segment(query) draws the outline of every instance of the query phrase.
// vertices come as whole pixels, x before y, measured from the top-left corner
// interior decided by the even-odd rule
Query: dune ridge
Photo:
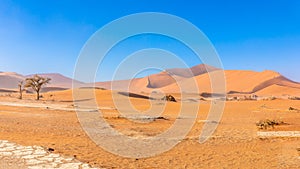
[[[204,71],[205,65],[193,66],[190,70],[184,69],[171,69],[142,78],[128,80],[114,81],[117,85],[113,85],[117,88],[111,88],[111,84],[114,82],[104,82],[96,83],[96,86],[103,87],[108,89],[128,91],[138,93],[142,92],[149,93],[153,91],[162,91],[168,93],[180,93],[183,89],[183,92],[194,92],[192,86],[196,83],[198,86],[198,93],[212,92],[210,78],[210,74],[211,76],[223,70],[211,67]],[[224,70],[226,85],[226,94],[247,94],[272,95],[285,95],[300,96],[300,83],[293,81],[274,71],[266,70],[261,72],[246,70]]]

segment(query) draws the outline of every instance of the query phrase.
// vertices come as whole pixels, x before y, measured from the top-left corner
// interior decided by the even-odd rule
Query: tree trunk
[[[37,92],[37,98],[35,99],[39,100],[39,89]]]
[[[19,89],[20,94],[19,99],[22,99],[22,86],[20,86]]]

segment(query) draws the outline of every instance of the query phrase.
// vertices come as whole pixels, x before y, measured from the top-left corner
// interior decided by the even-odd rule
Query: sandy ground
[[[289,106],[300,110],[300,101],[284,100],[260,101],[239,101],[226,102],[225,110],[220,123],[216,131],[210,139],[201,145],[198,141],[198,139],[210,106],[210,102],[206,101],[201,101],[197,119],[187,137],[172,149],[166,152],[153,157],[136,159],[137,158],[125,158],[110,153],[97,146],[87,135],[83,130],[77,118],[76,114],[73,110],[76,106],[72,101],[71,91],[62,91],[43,94],[43,98],[39,101],[33,100],[34,95],[25,95],[23,100],[16,99],[18,94],[12,94],[9,96],[4,94],[0,95],[0,140],[8,140],[23,145],[36,145],[49,148],[53,148],[55,153],[76,157],[80,161],[88,163],[95,167],[114,168],[300,168],[300,137],[271,137],[261,138],[256,135],[258,131],[264,131],[257,128],[255,124],[258,120],[273,119],[284,121],[287,125],[276,126],[265,131],[300,131],[300,112],[296,110],[289,110]],[[141,136],[145,137],[157,135],[170,127],[177,118],[178,111],[180,108],[180,103],[167,103],[162,116],[168,120],[160,119],[147,123],[138,123],[122,118],[115,107],[112,100],[110,91],[101,90],[96,92],[97,101],[105,119],[113,128],[129,136]],[[135,108],[141,111],[147,110],[150,106],[150,102],[145,99],[135,98],[131,98],[131,102]],[[117,99],[121,99],[125,96],[117,96]],[[189,104],[199,104],[196,101]],[[89,100],[91,98],[86,98],[81,101]]]

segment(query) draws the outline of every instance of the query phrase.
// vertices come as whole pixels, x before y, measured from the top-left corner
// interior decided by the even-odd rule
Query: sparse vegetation
[[[273,96],[271,97],[267,97],[262,100],[270,101],[278,99],[277,98]]]
[[[25,87],[31,87],[37,94],[36,99],[39,100],[40,96],[40,91],[42,87],[43,86],[49,83],[51,79],[49,78],[42,77],[37,75],[34,75],[34,77],[28,78],[26,78],[26,82]]]
[[[256,101],[258,97],[257,95],[250,95],[248,96],[244,96],[244,99],[242,100],[249,101]]]
[[[260,120],[260,121],[256,123],[256,126],[260,128],[258,129],[267,129],[271,127],[274,128],[274,126],[279,125],[288,124],[282,121],[272,120],[267,119],[265,120]]]
[[[300,110],[296,108],[292,107],[289,107],[289,111],[294,111],[299,112]]]
[[[300,100],[300,97],[288,97],[288,99],[293,100]]]
[[[163,97],[162,100],[170,101],[173,102],[177,102],[174,96],[170,95],[167,95]]]

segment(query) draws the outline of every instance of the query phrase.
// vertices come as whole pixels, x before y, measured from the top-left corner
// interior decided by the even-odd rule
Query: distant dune
[[[13,89],[17,88],[19,81],[23,80],[24,78],[25,77],[21,75],[13,72],[1,72],[0,75],[0,88]]]
[[[210,76],[217,74],[221,70],[208,65],[200,64],[189,69],[181,68],[168,69],[162,72],[141,78],[103,82],[94,83],[96,87],[120,91],[123,91],[135,93],[150,93],[154,91],[162,91],[168,93],[178,93],[182,92],[199,93],[212,93],[211,87]],[[226,90],[226,94],[255,94],[263,96],[280,96],[285,95],[296,96],[300,96],[300,83],[291,80],[281,75],[280,73],[268,70],[260,72],[241,70],[225,70]],[[72,87],[72,79],[57,73],[49,73],[47,74],[38,74],[42,76],[52,78],[51,83],[44,88],[43,92],[68,89]],[[18,82],[25,79],[25,78],[33,75],[24,76],[13,72],[0,72],[0,88],[5,89],[4,91],[17,88]],[[94,85],[92,84],[88,84],[77,81],[74,81],[77,87],[89,87]],[[194,84],[198,84],[197,90],[192,89]]]
[[[44,77],[52,78],[51,79],[50,84],[47,85],[47,87],[65,88],[72,88],[72,79],[68,77],[62,75],[58,73],[45,73],[41,74],[37,74]],[[84,83],[77,81],[75,81],[77,87],[78,86],[82,86],[80,85],[84,86]],[[34,74],[32,75],[27,75],[26,78],[29,77],[33,76]]]
[[[43,89],[43,92],[50,91],[60,90],[64,90],[72,87],[72,79],[57,73],[50,73],[46,74],[37,74],[44,77],[52,78],[49,84]],[[24,80],[29,77],[34,76],[32,75],[28,75],[26,76],[22,75],[12,72],[1,72],[0,75],[0,88],[4,88],[8,90],[10,89],[14,89],[18,88],[18,83],[23,80]],[[81,85],[84,86],[84,83],[77,81],[74,82],[79,86]]]

